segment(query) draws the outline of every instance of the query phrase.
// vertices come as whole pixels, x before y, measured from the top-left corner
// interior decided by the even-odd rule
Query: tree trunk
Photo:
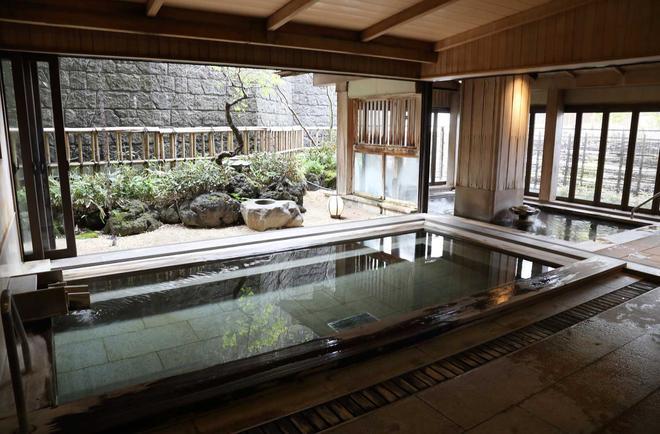
[[[235,125],[233,121],[231,110],[233,103],[225,102],[225,114],[227,122],[233,133],[235,141],[235,149],[232,155],[244,154],[248,153],[249,150],[244,149],[244,144],[243,137],[239,129]]]

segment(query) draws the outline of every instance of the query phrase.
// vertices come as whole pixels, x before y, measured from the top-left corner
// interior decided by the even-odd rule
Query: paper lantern
[[[329,196],[328,204],[328,208],[331,218],[339,219],[344,209],[344,203],[341,197],[337,195]]]

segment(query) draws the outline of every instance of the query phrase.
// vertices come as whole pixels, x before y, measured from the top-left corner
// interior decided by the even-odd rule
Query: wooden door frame
[[[24,250],[23,234],[21,232],[21,252],[24,260],[53,259],[76,256],[75,230],[69,181],[69,166],[66,156],[63,114],[59,76],[59,56],[51,55],[0,51],[0,57],[9,60],[11,64],[20,140],[21,156],[26,193],[32,249],[32,253],[26,254]],[[48,64],[53,120],[55,135],[55,144],[62,201],[62,213],[67,247],[63,249],[45,250],[42,238],[41,225],[46,221],[41,209],[47,205],[45,200],[39,200],[36,182],[37,163],[34,159],[34,149],[42,144],[37,134],[43,135],[43,128],[40,121],[41,106],[35,107],[35,101],[40,101],[38,85],[34,81],[37,77],[37,62],[44,62]],[[16,208],[16,189],[12,178],[14,204]],[[49,162],[41,161],[47,175]]]

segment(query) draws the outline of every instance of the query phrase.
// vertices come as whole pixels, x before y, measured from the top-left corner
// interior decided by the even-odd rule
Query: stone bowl
[[[526,224],[534,222],[535,217],[540,213],[540,209],[524,204],[522,205],[510,207],[510,211],[518,217],[518,222]]]
[[[251,229],[261,231],[272,229],[278,229],[303,226],[303,217],[298,206],[294,201],[286,200],[276,200],[268,198],[260,198],[258,199],[252,199],[242,202],[240,206],[240,211],[246,225]]]

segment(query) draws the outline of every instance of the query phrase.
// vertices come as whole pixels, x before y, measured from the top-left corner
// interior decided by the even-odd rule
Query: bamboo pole
[[[115,134],[116,153],[116,157],[119,161],[123,161],[123,152],[121,138],[121,132],[117,131]]]
[[[133,161],[133,133],[131,132],[129,132],[127,136],[128,141],[129,161]]]

